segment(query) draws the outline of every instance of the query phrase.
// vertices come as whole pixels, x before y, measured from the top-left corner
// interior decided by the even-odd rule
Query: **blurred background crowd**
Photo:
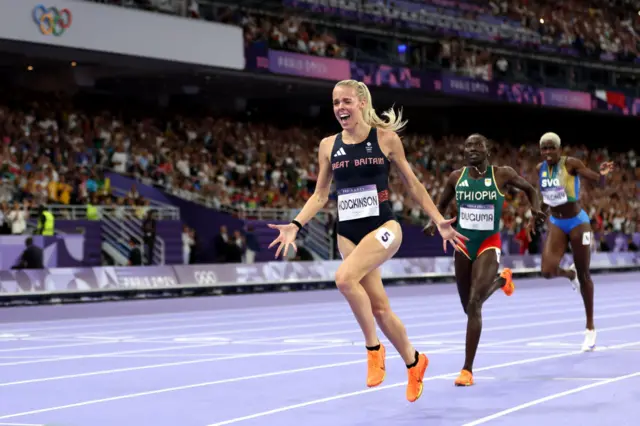
[[[108,103],[93,103],[90,108],[70,97],[24,91],[6,91],[0,99],[0,162],[0,222],[4,233],[23,234],[30,210],[41,203],[85,206],[89,204],[133,207],[141,219],[150,204],[133,189],[127,194],[114,195],[103,171],[110,170],[136,177],[143,183],[155,185],[175,195],[220,209],[299,208],[313,191],[317,172],[317,149],[320,139],[328,134],[326,128],[298,124],[282,125],[261,119],[222,113],[192,116],[187,113],[158,114],[126,110]],[[637,0],[493,1],[422,0],[420,6],[467,20],[518,26],[524,35],[516,41],[525,49],[540,49],[544,46],[571,50],[582,59],[604,59],[633,65],[638,59],[640,15]],[[270,1],[252,3],[261,10],[228,2],[215,4],[195,1],[102,0],[98,1],[166,13],[179,13],[194,19],[215,20],[242,26],[247,47],[261,42],[271,48],[334,58],[380,58],[382,42],[356,36],[353,30],[318,21],[320,6],[303,11],[304,1],[286,2],[285,15],[269,13]],[[420,43],[413,41],[383,49],[389,61],[418,68],[445,68],[467,76],[489,80],[494,78],[575,85],[586,84],[587,78],[575,69],[540,74],[531,64],[514,56],[493,53],[458,35],[448,35]],[[565,153],[579,158],[595,170],[602,161],[615,161],[617,169],[604,189],[584,184],[580,197],[597,233],[620,232],[632,237],[614,246],[598,242],[597,250],[637,250],[640,243],[640,168],[637,151],[612,146],[591,149],[584,145],[564,146]],[[418,134],[410,132],[402,135],[409,162],[434,199],[438,197],[448,174],[462,165],[462,145],[466,134]],[[536,185],[535,166],[539,160],[537,140],[506,139],[492,141],[493,164],[511,166]],[[528,209],[522,193],[511,193],[509,197],[501,227],[521,242],[525,252],[529,241],[522,231]],[[425,218],[394,173],[391,184],[393,209],[404,222],[425,223]],[[635,76],[617,75],[616,86],[637,91]],[[514,43],[514,37],[503,41],[498,33],[490,43]],[[382,28],[398,24],[382,20]],[[425,26],[425,34],[434,29]]]
[[[112,195],[108,179],[103,178],[105,169],[136,177],[140,182],[160,187],[179,197],[220,208],[228,206],[241,210],[265,208],[298,209],[313,192],[317,171],[317,147],[323,134],[320,129],[295,126],[283,128],[271,124],[221,116],[198,119],[176,116],[165,120],[143,115],[125,120],[117,112],[103,111],[98,114],[88,114],[61,100],[36,100],[20,105],[0,105],[0,130],[3,142],[1,154],[1,219],[14,234],[24,232],[21,216],[30,207],[44,203],[82,206],[90,204],[134,207],[142,219],[149,204],[133,188],[127,195]],[[593,222],[596,231],[633,233],[640,232],[640,167],[637,154],[633,149],[619,153],[606,148],[591,150],[584,146],[565,146],[565,154],[579,158],[595,170],[602,161],[614,161],[617,168],[604,189],[584,182],[581,192],[581,200]],[[449,173],[463,165],[462,148],[466,135],[448,135],[441,137],[410,133],[402,135],[408,160],[432,197],[437,198]],[[495,165],[510,165],[533,184],[537,185],[535,167],[540,160],[536,141],[499,141],[492,141],[492,160]],[[426,218],[407,192],[397,175],[393,172],[390,186],[393,209],[402,221],[424,223]],[[502,228],[515,235],[522,230],[528,205],[523,193],[508,194]]]

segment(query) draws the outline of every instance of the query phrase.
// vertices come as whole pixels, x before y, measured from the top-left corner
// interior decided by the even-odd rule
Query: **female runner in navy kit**
[[[425,188],[416,177],[406,159],[402,142],[396,133],[407,124],[392,108],[383,114],[389,121],[380,119],[373,108],[370,92],[365,84],[354,80],[346,80],[337,83],[333,91],[333,103],[334,113],[343,130],[338,134],[322,139],[318,155],[319,167],[318,178],[314,193],[294,220],[288,225],[268,225],[280,233],[269,247],[279,244],[275,256],[286,255],[289,246],[296,250],[295,240],[298,231],[322,209],[328,200],[331,182],[335,179],[338,196],[338,245],[343,261],[336,273],[335,279],[337,287],[347,300],[363,332],[368,356],[367,387],[379,386],[385,378],[385,348],[379,341],[376,330],[376,322],[402,357],[408,369],[407,399],[412,403],[422,395],[424,373],[428,365],[428,358],[417,351],[409,341],[404,325],[392,311],[382,281],[379,267],[396,253],[402,241],[402,230],[393,213],[389,199],[388,179],[391,165],[395,166],[412,196],[433,220],[442,236],[445,250],[448,241],[455,247],[463,246],[466,239],[451,226],[455,219],[444,220]]]

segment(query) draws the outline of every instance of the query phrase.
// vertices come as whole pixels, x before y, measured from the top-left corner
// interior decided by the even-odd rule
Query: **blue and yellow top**
[[[544,203],[552,207],[560,206],[569,202],[576,202],[579,200],[580,184],[580,180],[578,176],[571,175],[568,171],[566,165],[567,156],[562,156],[557,164],[550,168],[546,160],[543,162],[540,168],[539,175],[539,183]]]

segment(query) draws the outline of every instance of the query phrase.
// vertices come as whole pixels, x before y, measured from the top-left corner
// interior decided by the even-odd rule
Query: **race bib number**
[[[466,204],[461,206],[460,211],[459,223],[461,228],[469,230],[486,231],[490,231],[494,229],[495,223],[495,209],[493,204]]]
[[[564,188],[550,188],[542,190],[542,194],[544,203],[548,205],[553,207],[557,206],[562,205],[568,202],[568,198]]]
[[[340,189],[338,193],[338,213],[339,221],[346,221],[363,218],[379,216],[379,200],[376,185],[369,185],[360,187]]]
[[[391,245],[395,239],[395,235],[392,231],[384,227],[377,230],[375,237],[382,245],[385,249],[388,249]]]

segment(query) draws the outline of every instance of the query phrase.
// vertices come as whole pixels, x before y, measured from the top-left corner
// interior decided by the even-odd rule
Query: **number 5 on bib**
[[[395,239],[395,237],[394,233],[389,230],[388,229],[383,227],[383,228],[378,229],[376,233],[376,238],[382,245],[385,249],[388,249]]]

